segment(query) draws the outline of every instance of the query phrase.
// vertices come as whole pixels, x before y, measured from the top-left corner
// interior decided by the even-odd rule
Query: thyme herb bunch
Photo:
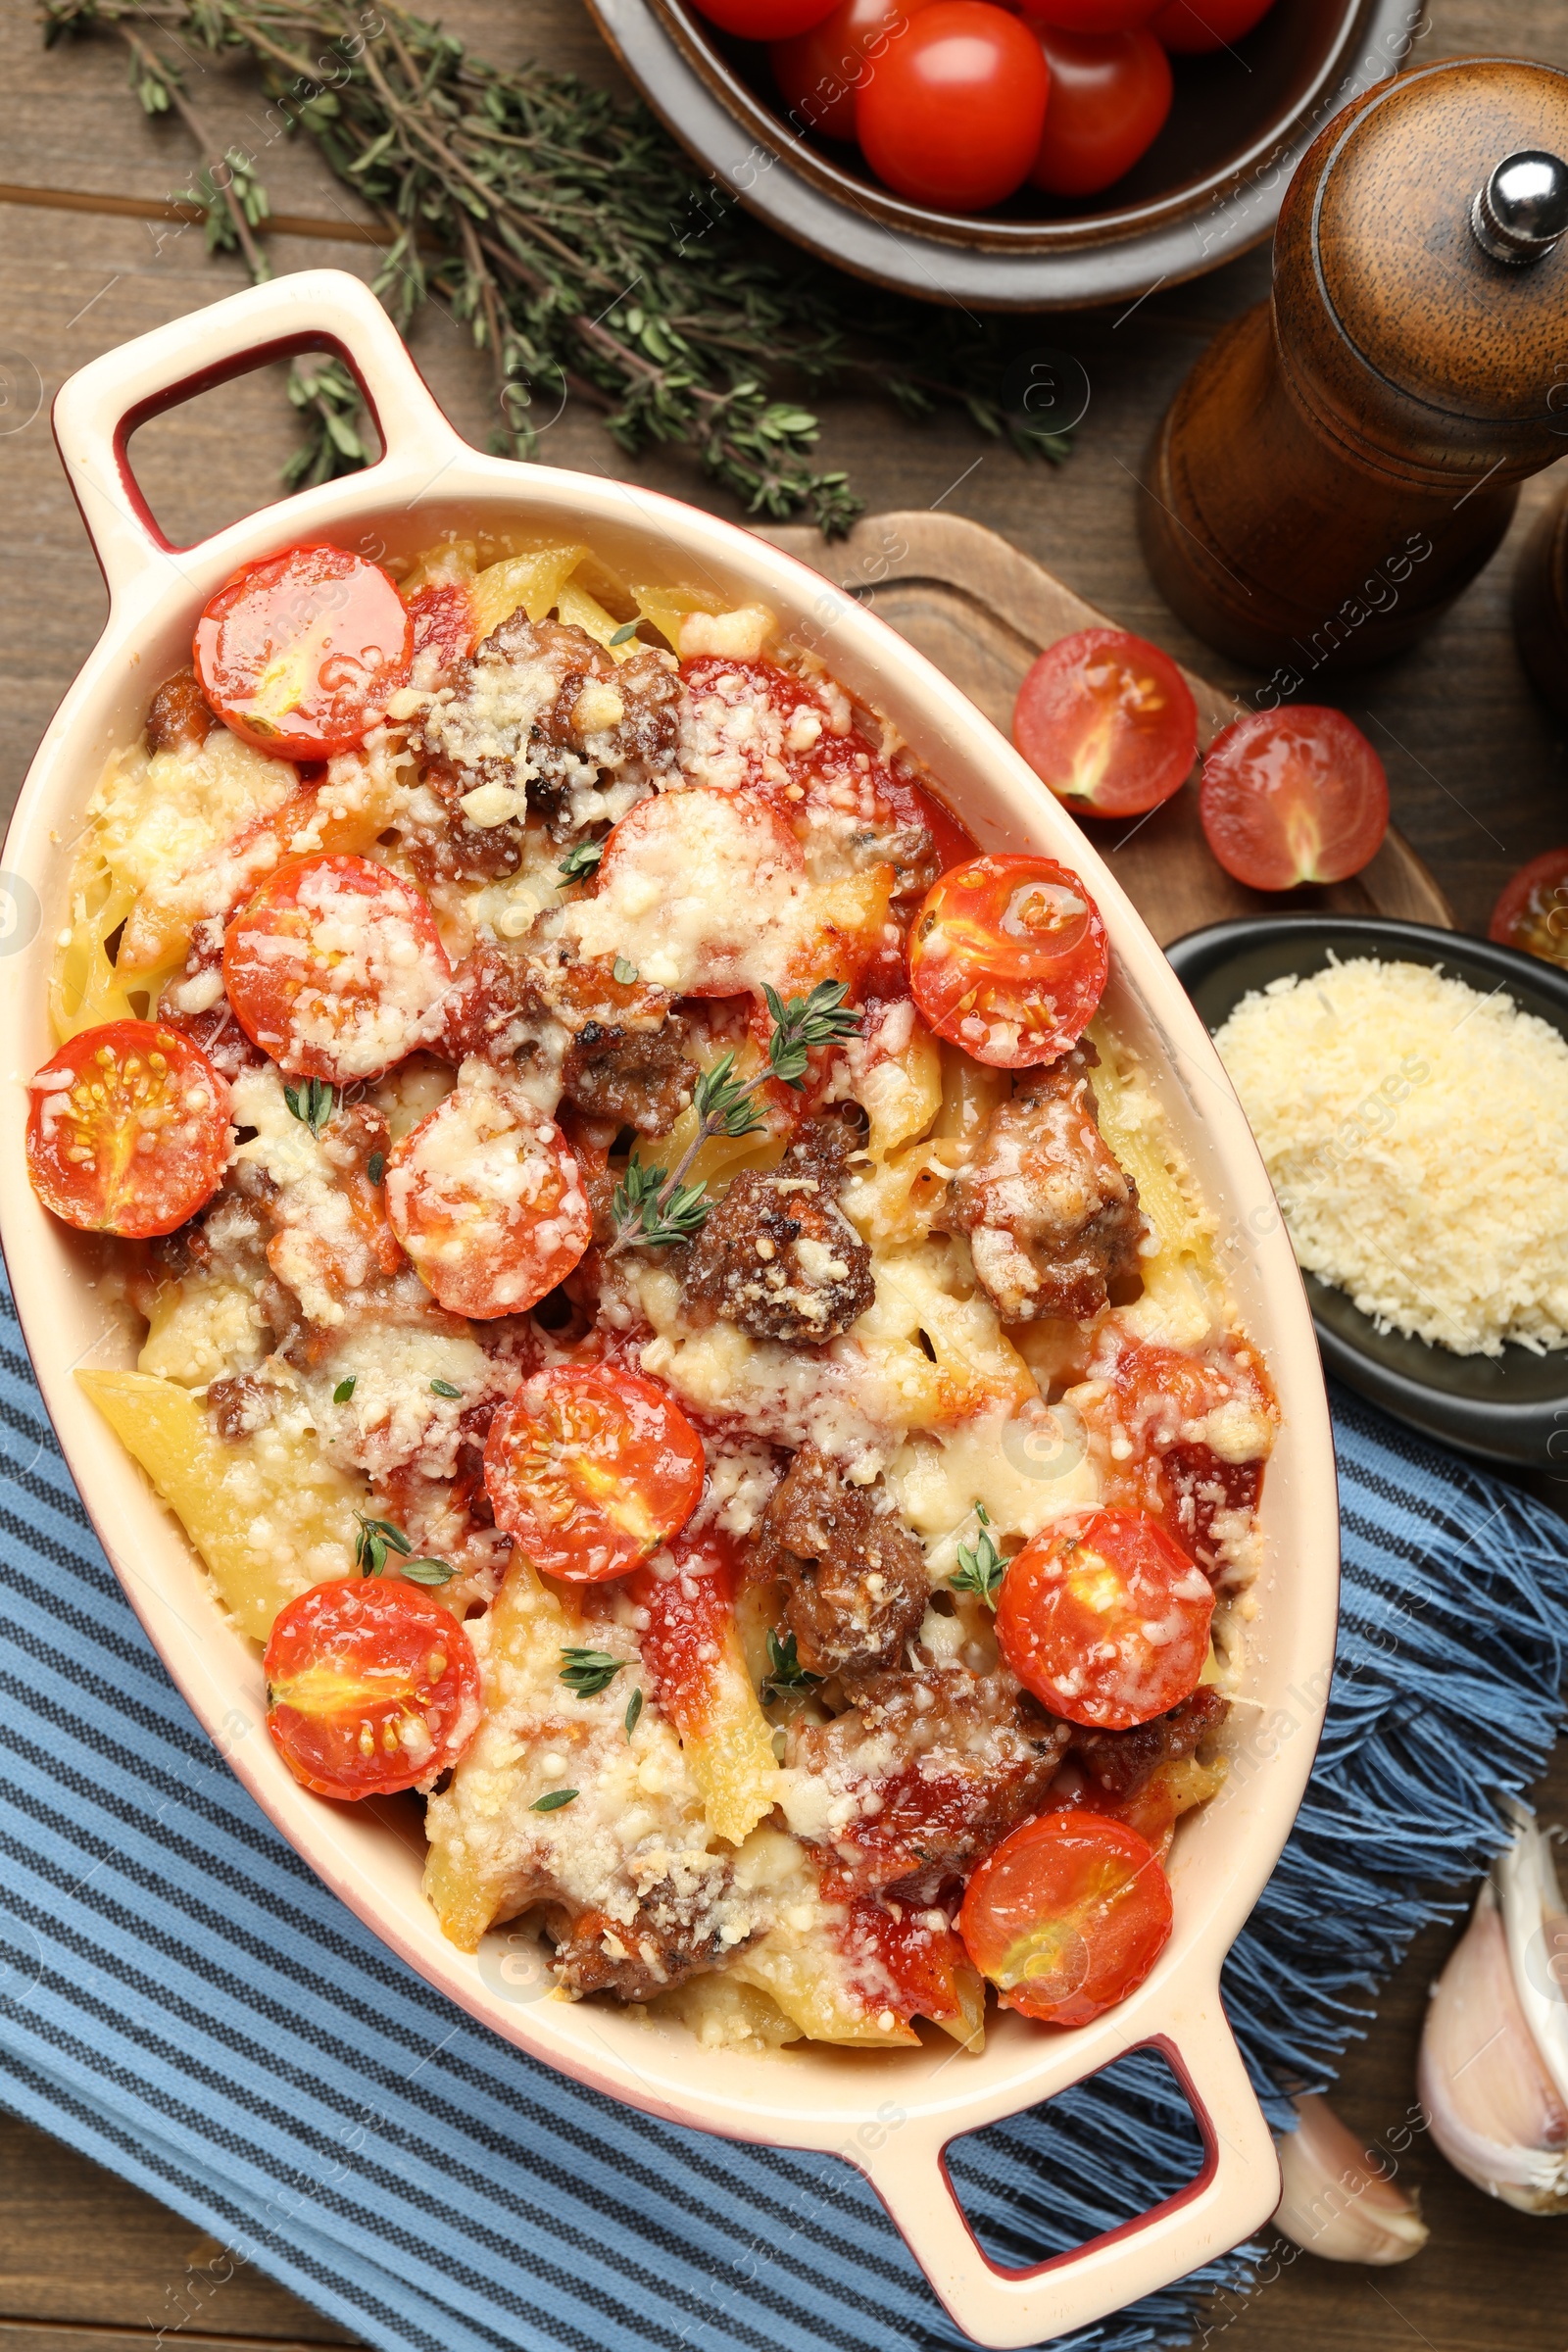
[[[808,514],[829,536],[846,530],[863,505],[843,471],[821,466],[817,416],[798,397],[849,380],[881,390],[913,417],[956,403],[984,434],[1057,461],[1070,445],[1008,408],[1000,390],[1008,349],[1001,326],[854,285],[790,250],[747,219],[729,188],[699,178],[647,110],[535,65],[500,70],[392,0],[43,0],[47,42],[104,27],[127,45],[132,90],[148,114],[175,116],[204,152],[194,199],[206,206],[209,245],[240,250],[255,278],[269,268],[258,241],[270,218],[257,156],[218,149],[189,101],[202,57],[259,65],[276,137],[304,134],[379,218],[388,241],[375,288],[405,332],[425,300],[438,296],[466,326],[493,368],[500,419],[492,447],[526,458],[569,397],[587,402],[627,456],[659,443],[681,444],[753,514]],[[320,371],[292,392],[310,432],[293,478],[321,479],[357,461],[358,428]]]

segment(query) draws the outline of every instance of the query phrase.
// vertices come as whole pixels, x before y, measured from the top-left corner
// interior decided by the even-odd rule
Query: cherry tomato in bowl
[[[429,1115],[395,1145],[385,1160],[384,1189],[388,1220],[419,1275],[445,1309],[476,1320],[528,1310],[567,1276],[583,1256],[592,1237],[592,1212],[575,1157],[555,1122],[520,1096],[498,1085],[465,1080]]]
[[[1246,36],[1266,15],[1274,0],[1168,0],[1148,21],[1150,29],[1168,52],[1185,55],[1206,54],[1225,48]]]
[[[1018,19],[987,0],[937,0],[913,18],[857,92],[856,130],[868,166],[889,187],[916,203],[964,212],[981,211],[1000,202],[1022,182],[1039,149],[1051,82],[1040,41]]]
[[[194,662],[203,694],[231,730],[260,750],[290,760],[325,759],[355,747],[384,715],[388,699],[405,680],[413,643],[413,624],[395,583],[380,567],[332,545],[302,546],[248,566],[219,590],[202,612],[194,639]]]
[[[1160,649],[1128,632],[1095,628],[1064,637],[1039,657],[1023,680],[1014,709],[1013,735],[1018,749],[1055,795],[1078,812],[1108,816],[1146,813],[1175,793],[1191,770],[1197,756],[1198,711],[1178,666]]]
[[[173,1231],[209,1200],[220,1184],[231,1142],[229,1088],[205,1054],[187,1038],[157,1023],[125,1019],[82,1031],[58,1049],[32,1080],[24,1147],[29,1176],[42,1204],[72,1227],[142,1240]]]
[[[996,1628],[1001,1652],[1019,1681],[1058,1717],[1092,1728],[1123,1731],[1166,1713],[1197,1687],[1207,1657],[1214,1599],[1207,1578],[1156,1520],[1142,1513],[1106,1508],[1062,1521],[1034,1538],[1008,1564],[998,1600]]]
[[[402,1579],[376,1578],[318,1585],[286,1604],[272,1625],[265,1656],[269,1732],[296,1780],[319,1794],[347,1801],[392,1793],[428,1782],[457,1761],[478,1727],[482,1708],[478,1660],[464,1626],[425,1591]]]
[[[361,857],[330,855],[294,860],[274,871],[225,930],[222,967],[225,992],[241,1028],[284,1072],[344,1084],[378,1076],[441,1034],[441,1006],[453,975],[430,910],[418,892],[383,867]]]
[[[990,854],[952,868],[932,887],[910,926],[908,959],[911,994],[926,1027],[991,1067],[1021,1068],[1054,1060],[1074,1045],[1093,1016],[1108,977],[1108,945],[1100,911],[1075,874],[1050,858]]]
[[[1525,864],[1511,877],[1496,901],[1489,926],[1489,938],[1568,969],[1568,847],[1546,851]]]
[[[1141,27],[1102,33],[1066,31],[1030,20],[1051,72],[1051,96],[1039,148],[1027,174],[1032,186],[1067,199],[1096,194],[1121,178],[1152,144],[1169,115],[1175,86],[1167,55],[1150,30]]]
[[[856,138],[856,93],[913,15],[933,4],[933,0],[841,0],[810,29],[791,39],[775,42],[769,51],[769,64],[790,118],[797,125],[848,143]]]
[[[1240,717],[1218,735],[1205,754],[1200,790],[1200,816],[1209,847],[1226,872],[1255,890],[1281,891],[1301,883],[1338,883],[1362,870],[1380,847],[1389,822],[1389,797],[1384,765],[1363,734],[1344,713],[1327,707],[1295,706]]]
[[[1026,18],[1057,30],[1094,34],[1111,33],[1135,28],[1150,22],[1162,0],[1022,0],[1021,13]]]
[[[527,1379],[492,1423],[484,1453],[485,1486],[499,1524],[538,1571],[572,1582],[599,1582],[627,1574],[677,1535],[700,1500],[706,1472],[702,1442],[668,1393],[655,1382],[612,1365],[550,1367]]]
[[[721,29],[748,40],[771,42],[801,35],[818,22],[833,5],[833,0],[692,0],[699,12]]]
[[[1083,1810],[1049,1814],[1025,1823],[1001,1842],[970,1877],[959,1915],[959,1933],[972,1962],[999,1989],[1003,2003],[1035,2020],[1065,2027],[1084,2025],[1128,1996],[1148,1976],[1172,1932],[1173,1908],[1170,1886],[1150,1843],[1128,1825]]]

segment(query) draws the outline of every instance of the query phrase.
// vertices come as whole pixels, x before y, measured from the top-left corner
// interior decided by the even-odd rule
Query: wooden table
[[[15,389],[0,417],[7,558],[0,565],[0,785],[9,808],[36,740],[102,622],[104,596],[47,433],[47,403],[66,374],[102,351],[241,284],[239,265],[204,258],[200,231],[135,216],[189,182],[195,162],[178,126],[146,122],[125,93],[122,54],[108,41],[45,55],[22,8],[0,12],[0,74],[10,101],[0,193],[0,367]],[[1092,402],[1073,459],[1061,469],[1023,466],[949,417],[913,427],[869,401],[828,403],[825,443],[874,507],[942,507],[1001,530],[1085,596],[1227,687],[1247,680],[1177,626],[1144,574],[1134,528],[1134,488],[1154,419],[1210,331],[1265,290],[1266,256],[1255,253],[1198,284],[1158,291],[1127,314],[1044,320],[1039,345],[1071,351],[1089,370]],[[1527,689],[1507,625],[1508,577],[1527,521],[1561,487],[1562,467],[1527,486],[1514,531],[1497,558],[1425,645],[1343,697],[1387,760],[1396,820],[1435,871],[1463,927],[1481,930],[1499,884],[1520,861],[1568,836],[1561,731]],[[0,2352],[125,2352],[159,2338],[189,2347],[293,2346],[350,2340],[259,2274],[242,2270],[219,2285],[207,2267],[217,2249],[190,2226],[41,2135],[0,2117]],[[1218,2308],[1210,2325],[1236,2352],[1373,2352],[1419,2342],[1434,2352],[1563,2352],[1563,2233],[1482,2199],[1417,2138],[1399,2163],[1423,2195],[1434,2239],[1415,2264],[1387,2273],[1345,2269],[1301,2256],[1247,2306]],[[137,473],[171,537],[188,542],[272,497],[295,433],[274,372],[225,387],[136,437]],[[1370,2143],[1403,2138],[1424,1992],[1451,1937],[1441,1930],[1425,1937],[1382,2001],[1375,2029],[1350,2055],[1336,2103]],[[442,12],[450,28],[498,60],[534,54],[613,87],[618,75],[574,0],[464,0]],[[1495,50],[1568,64],[1568,12],[1559,0],[1435,0],[1417,57]],[[731,513],[674,452],[627,465],[589,417],[568,406],[543,444],[548,461],[636,478]],[[432,310],[416,339],[419,361],[458,426],[482,446],[490,427],[486,371],[452,319]],[[356,209],[303,143],[265,146],[260,163],[276,214],[347,228]],[[200,105],[222,138],[257,148],[267,135],[253,91],[215,73],[201,80]],[[328,264],[371,274],[365,244],[293,230],[270,240],[277,270]],[[1568,1749],[1540,1794],[1547,1818],[1568,1816]],[[21,190],[57,192],[48,206],[19,201]],[[42,407],[25,421],[34,377]]]

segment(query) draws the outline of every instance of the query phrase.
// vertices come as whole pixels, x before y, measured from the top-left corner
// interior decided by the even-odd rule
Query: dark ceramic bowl
[[[1397,1333],[1381,1333],[1345,1294],[1306,1274],[1305,1285],[1326,1368],[1421,1433],[1503,1463],[1545,1469],[1568,1463],[1568,1349],[1542,1357],[1510,1344],[1499,1357],[1460,1356]],[[1366,956],[1437,966],[1489,995],[1501,985],[1523,1010],[1536,1014],[1568,1038],[1568,973],[1505,946],[1436,928],[1376,916],[1284,915],[1246,917],[1206,927],[1169,944],[1166,954],[1211,1034],[1219,1029],[1241,997],[1286,975],[1323,970],[1332,952],[1342,960]]]
[[[1354,96],[1398,69],[1421,12],[1419,0],[1281,0],[1233,50],[1174,61],[1177,93],[1163,132],[1129,173],[1102,195],[1067,202],[1025,189],[984,216],[944,213],[907,202],[874,179],[853,147],[801,134],[788,122],[761,47],[725,36],[683,0],[587,0],[598,25],[650,104],[697,162],[771,225],[823,258],[861,276],[924,299],[992,309],[1069,310],[1135,299],[1157,285],[1201,274],[1267,237],[1295,167],[1322,125]]]

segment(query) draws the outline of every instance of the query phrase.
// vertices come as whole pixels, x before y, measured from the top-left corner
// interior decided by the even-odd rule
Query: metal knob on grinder
[[[1568,228],[1568,165],[1554,155],[1527,149],[1503,159],[1476,194],[1470,223],[1480,245],[1494,259],[1516,266],[1538,262],[1552,252]]]
[[[1308,151],[1288,190],[1276,231],[1272,299],[1222,329],[1181,387],[1156,436],[1140,521],[1154,580],[1178,613],[1209,643],[1275,673],[1280,699],[1401,650],[1429,626],[1490,558],[1507,529],[1521,481],[1564,454],[1563,326],[1568,296],[1568,71],[1514,59],[1459,57],[1382,82],[1333,119]]]

